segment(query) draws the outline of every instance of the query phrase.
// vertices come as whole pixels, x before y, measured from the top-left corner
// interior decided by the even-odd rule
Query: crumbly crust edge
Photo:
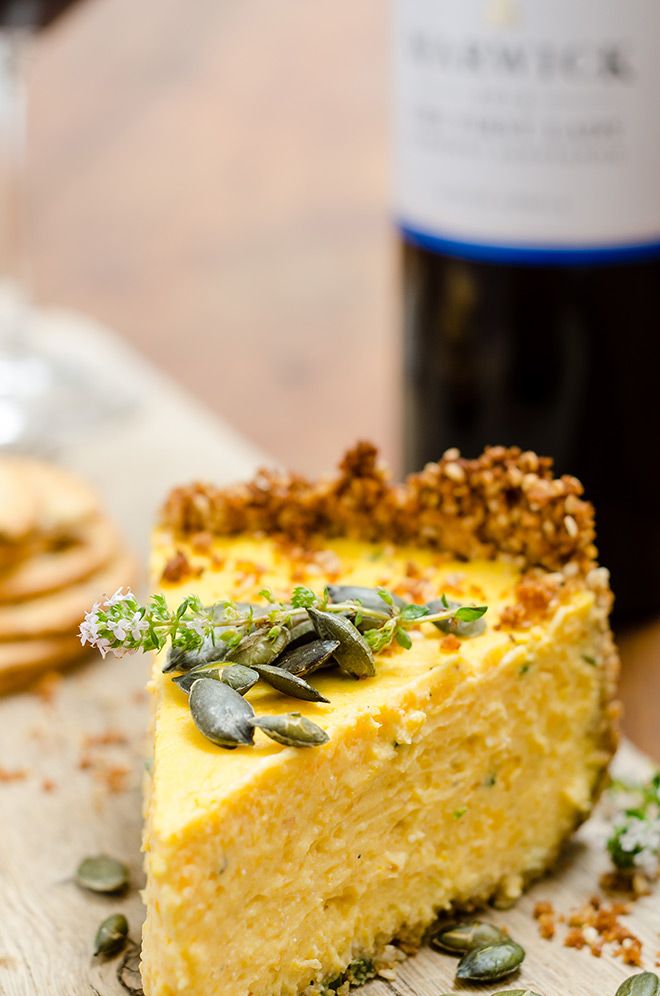
[[[199,482],[172,489],[161,511],[161,525],[182,536],[205,533],[216,537],[248,532],[285,535],[299,543],[316,534],[351,537],[376,542],[387,541],[436,548],[460,558],[493,558],[502,553],[519,559],[522,568],[541,567],[550,571],[566,570],[567,565],[584,577],[596,562],[594,507],[583,498],[583,485],[573,476],[553,477],[552,460],[515,447],[489,446],[477,459],[465,459],[456,449],[448,450],[437,463],[430,463],[419,473],[410,475],[402,484],[393,484],[375,446],[360,441],[343,456],[336,477],[312,481],[294,474],[261,469],[251,482],[222,488]]]

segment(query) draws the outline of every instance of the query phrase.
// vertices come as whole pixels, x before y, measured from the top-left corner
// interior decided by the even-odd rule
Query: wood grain
[[[117,960],[99,964],[89,954],[99,920],[117,910],[127,913],[134,942],[139,941],[143,910],[137,889],[141,886],[141,782],[146,751],[147,705],[143,689],[148,670],[144,658],[102,661],[96,656],[61,681],[51,699],[27,693],[0,700],[0,894],[0,994],[8,996],[122,996],[116,977]],[[101,486],[106,502],[138,549],[143,549],[155,504],[169,483],[211,466],[218,482],[247,476],[261,457],[196,405],[97,330],[63,319],[44,322],[43,335],[55,332],[77,355],[89,350],[102,358],[109,378],[128,366],[144,388],[144,404],[125,420],[74,445],[67,454],[67,462]],[[579,832],[554,875],[538,884],[513,910],[490,915],[506,925],[528,951],[520,982],[551,996],[611,996],[630,971],[609,956],[600,959],[539,939],[531,911],[536,898],[550,899],[562,913],[591,896],[607,863],[603,847],[604,824],[597,814]],[[464,991],[452,983],[456,961],[426,950],[404,965],[395,981],[376,980],[364,989],[365,996],[436,996],[444,990]],[[98,897],[78,889],[71,878],[82,857],[104,851],[128,861],[133,889],[123,898]],[[638,901],[627,923],[644,941],[648,966],[653,966],[660,920],[657,895]],[[644,777],[650,764],[628,746],[619,760],[628,775]],[[175,424],[189,441],[188,447],[162,448]],[[133,475],[139,467],[141,487],[127,489],[125,475],[116,472],[129,462]]]

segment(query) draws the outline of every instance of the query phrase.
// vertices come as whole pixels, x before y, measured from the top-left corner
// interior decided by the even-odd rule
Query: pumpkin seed
[[[314,608],[308,608],[308,613],[318,634],[322,639],[335,640],[339,643],[339,647],[334,651],[333,655],[339,666],[340,670],[349,675],[358,678],[374,676],[375,672],[374,657],[373,652],[360,632],[347,618],[318,610]]]
[[[495,996],[539,996],[539,994],[531,990],[527,989],[512,989],[514,990],[499,991],[493,995]]]
[[[259,674],[254,670],[238,664],[234,664],[226,666],[215,666],[207,665],[198,667],[181,675],[177,675],[171,680],[188,694],[194,681],[201,677],[206,677],[223,682],[231,687],[241,695],[245,695],[259,680]]]
[[[301,677],[294,675],[279,667],[271,665],[256,665],[255,669],[263,680],[277,690],[286,695],[306,701],[321,702],[330,702],[318,690],[309,684]]]
[[[165,673],[175,670],[186,671],[202,665],[221,662],[228,652],[229,648],[218,636],[214,638],[208,634],[204,639],[200,647],[193,649],[183,649],[179,647],[170,647],[163,671]]]
[[[448,926],[432,936],[429,943],[432,948],[457,954],[463,954],[475,949],[503,941],[506,937],[499,928],[492,924],[478,921],[473,921]]]
[[[288,648],[298,647],[306,643],[315,636],[315,632],[314,627],[310,619],[306,618],[290,627],[290,635]]]
[[[644,972],[630,977],[617,989],[616,996],[658,996],[660,993],[660,979],[655,973],[649,972]]]
[[[457,979],[465,979],[475,981],[492,981],[497,980],[515,972],[523,962],[525,955],[523,948],[513,940],[506,940],[469,951],[461,959],[458,965],[456,975]]]
[[[261,664],[271,664],[289,643],[290,631],[283,626],[273,638],[269,637],[267,627],[261,627],[255,631],[247,635],[234,647],[230,649],[225,658],[228,661],[250,667]]]
[[[345,602],[359,602],[361,607],[391,614],[388,606],[378,593],[377,589],[361,586],[339,585],[327,585],[327,590],[330,602],[334,603]],[[361,620],[358,627],[362,631],[380,626],[380,621],[366,617]],[[393,603],[400,608],[406,604],[404,600],[398,596],[392,595]]]
[[[452,618],[432,623],[443,633],[464,637],[472,637],[481,634],[486,628],[486,622],[483,617],[470,622],[465,622]],[[426,607],[433,613],[462,608],[462,603],[444,597],[426,603]]]
[[[341,644],[335,640],[320,640],[316,640],[294,648],[288,647],[285,651],[276,661],[277,667],[299,677],[305,677],[315,671],[333,665],[332,656]],[[310,619],[309,623],[313,630],[313,625]]]
[[[202,677],[210,678],[214,680],[221,680],[221,674],[224,669],[221,665],[217,666],[205,665],[196,667],[191,670],[175,676],[172,679],[173,683],[186,693],[189,693],[193,683],[197,680]]]
[[[232,688],[241,695],[245,695],[259,680],[259,673],[255,670],[240,664],[232,664],[223,668],[220,675],[220,680]]]
[[[128,886],[129,878],[129,871],[125,864],[107,855],[99,855],[86,858],[80,863],[76,871],[75,880],[79,886],[93,892],[109,894],[121,892]]]
[[[123,914],[116,913],[107,917],[100,925],[97,931],[94,942],[94,956],[100,955],[109,956],[117,953],[122,950],[125,945],[129,929],[127,919]]]
[[[328,734],[319,726],[298,713],[291,713],[287,715],[267,716],[261,716],[253,718],[253,725],[262,730],[267,736],[281,744],[294,747],[310,747],[325,744],[329,739]]]
[[[192,684],[189,697],[189,706],[193,720],[199,731],[213,743],[229,749],[253,743],[253,729],[252,722],[254,711],[247,701],[236,691],[224,682],[201,677]]]

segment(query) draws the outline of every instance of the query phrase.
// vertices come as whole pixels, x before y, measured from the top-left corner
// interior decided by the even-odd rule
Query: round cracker
[[[114,527],[105,518],[97,518],[80,527],[75,540],[65,546],[40,551],[0,574],[0,603],[16,601],[67,587],[84,579],[107,564],[119,547],[118,535]]]
[[[82,523],[99,514],[100,506],[97,494],[89,484],[70,471],[58,465],[25,457],[6,457],[6,461],[20,471],[37,497],[37,512],[36,531],[48,535],[68,535]]]
[[[5,544],[17,544],[36,529],[38,521],[38,499],[29,475],[22,467],[19,459],[11,457],[0,457],[0,543]]]
[[[23,688],[44,673],[51,670],[58,670],[76,663],[89,652],[89,647],[81,646],[79,638],[73,635],[64,635],[32,640],[14,641],[0,643],[0,695]]]
[[[67,588],[17,603],[0,604],[0,641],[10,641],[23,638],[32,639],[49,635],[64,634],[76,631],[87,609],[105,594],[109,595],[119,587],[134,584],[137,572],[135,558],[123,548],[108,564],[88,578]]]

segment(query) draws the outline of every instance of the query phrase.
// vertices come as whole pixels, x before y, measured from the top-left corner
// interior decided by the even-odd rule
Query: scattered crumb
[[[213,536],[211,532],[207,531],[201,531],[192,535],[190,539],[190,544],[193,550],[200,553],[205,553],[209,551],[213,542]]]
[[[556,933],[556,922],[554,909],[551,903],[547,901],[536,902],[534,909],[534,916],[538,922],[539,935],[544,939],[549,940],[553,939]]]
[[[443,638],[440,645],[443,650],[447,652],[456,652],[460,650],[461,646],[460,640],[453,634],[450,634]]]
[[[127,734],[120,730],[109,728],[98,733],[86,735],[82,740],[78,763],[79,770],[88,771],[99,785],[110,793],[118,793],[127,789],[127,782],[133,767],[125,762],[125,748],[131,744]]]
[[[28,775],[28,771],[25,769],[8,769],[0,767],[0,783],[10,783],[20,781],[24,781]]]
[[[99,747],[122,745],[129,743],[129,737],[124,733],[117,730],[108,729],[98,734],[88,734],[83,738],[82,745],[84,750]]]
[[[87,752],[81,752],[79,757],[78,766],[80,770],[90,770],[93,766],[93,760],[91,755]]]
[[[17,961],[12,957],[8,955],[4,955],[0,954],[0,968],[10,969],[15,967]]]
[[[498,627],[518,629],[527,628],[537,621],[546,617],[553,604],[560,587],[560,583],[555,575],[541,574],[535,575],[530,571],[515,588],[515,601],[511,604],[505,606],[500,616]]]
[[[177,549],[173,555],[169,558],[164,567],[161,576],[161,581],[172,583],[177,583],[191,576],[199,576],[202,572],[202,567],[193,567],[183,550]]]
[[[113,764],[99,767],[96,772],[95,777],[107,788],[108,792],[114,794],[122,792],[126,789],[128,778],[131,772],[131,768],[127,765]]]
[[[50,704],[54,699],[57,690],[63,678],[61,673],[54,671],[49,671],[42,675],[31,685],[30,690],[33,694],[37,695],[45,703]]]
[[[404,579],[398,579],[395,585],[383,585],[383,587],[390,587],[394,593],[414,603],[421,604],[430,601],[437,596],[437,579],[433,567],[425,568],[411,561],[406,564]]]
[[[441,586],[443,590],[460,597],[465,594],[465,585],[466,579],[465,574],[458,572],[453,572],[446,575]]]
[[[42,790],[46,793],[52,793],[56,787],[56,783],[52,779],[46,778],[42,780],[41,786]]]
[[[564,947],[579,949],[587,947],[594,957],[601,957],[605,946],[610,944],[614,956],[622,959],[625,964],[638,967],[642,965],[642,942],[621,922],[620,917],[630,913],[629,903],[615,901],[608,903],[597,895],[592,897],[582,906],[572,910],[566,915],[557,916],[551,903],[544,901],[537,902],[534,908],[534,916],[537,920],[541,937],[549,939],[555,936],[557,920],[568,927],[563,940]]]

